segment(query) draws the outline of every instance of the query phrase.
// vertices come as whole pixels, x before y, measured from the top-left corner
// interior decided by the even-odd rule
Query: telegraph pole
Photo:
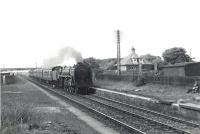
[[[117,75],[120,75],[121,73],[121,72],[120,65],[121,67],[120,60],[120,32],[121,31],[117,30]]]

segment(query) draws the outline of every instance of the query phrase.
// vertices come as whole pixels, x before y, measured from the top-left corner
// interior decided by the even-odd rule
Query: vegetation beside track
[[[4,134],[33,134],[31,133],[38,134],[64,134],[62,133],[71,134],[79,134],[81,129],[85,127],[85,125],[79,125],[82,124],[79,120],[75,119],[76,117],[72,114],[66,111],[59,105],[54,101],[49,98],[44,94],[36,89],[28,82],[17,77],[16,83],[2,86],[2,107],[1,122],[2,120],[1,133]],[[82,132],[88,131],[87,128]]]
[[[127,93],[140,95],[157,99],[162,100],[173,101],[175,102],[181,100],[187,102],[191,102],[193,103],[200,104],[195,98],[199,96],[199,94],[188,94],[186,93],[189,88],[193,88],[190,86],[178,86],[170,85],[152,84],[148,83],[142,86],[138,87],[135,86],[134,82],[117,81],[109,80],[105,80],[98,79],[94,81],[94,85],[97,87],[113,90]]]

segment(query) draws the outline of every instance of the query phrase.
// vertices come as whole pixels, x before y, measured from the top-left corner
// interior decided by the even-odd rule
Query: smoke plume
[[[74,48],[70,47],[65,47],[63,48],[59,51],[57,56],[51,57],[47,59],[45,59],[43,63],[44,63],[44,67],[51,67],[56,66],[61,64],[66,60],[71,59],[69,58],[74,58],[76,62],[82,62],[83,58],[82,60],[82,56],[81,53],[75,50]]]

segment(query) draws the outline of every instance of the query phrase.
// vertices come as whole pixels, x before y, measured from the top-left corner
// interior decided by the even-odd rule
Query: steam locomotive
[[[59,87],[66,90],[67,92],[71,92],[83,94],[93,93],[89,87],[91,87],[93,84],[92,77],[92,73],[91,69],[87,63],[79,62],[77,64],[72,67],[64,66],[65,67],[59,66],[58,66],[51,68],[37,69],[29,71],[29,76],[40,81],[42,81],[52,85],[54,87]]]

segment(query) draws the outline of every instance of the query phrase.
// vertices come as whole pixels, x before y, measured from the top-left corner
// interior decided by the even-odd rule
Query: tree
[[[162,62],[162,61],[160,56],[156,56],[149,54],[148,54],[141,56],[143,59],[151,63],[158,63]]]
[[[98,64],[96,59],[92,57],[90,57],[85,59],[82,61],[88,63],[91,68],[91,69],[95,70],[99,69],[99,64]]]
[[[101,69],[106,70],[115,70],[116,66],[115,66],[117,63],[117,59],[115,58],[110,58],[106,59],[102,59],[98,61],[100,62],[98,62],[100,66]]]
[[[165,62],[173,64],[178,63],[184,62],[188,62],[191,61],[191,57],[190,56],[186,54],[186,50],[184,48],[180,47],[175,47],[173,48],[172,48],[165,50],[162,54],[163,57]]]

